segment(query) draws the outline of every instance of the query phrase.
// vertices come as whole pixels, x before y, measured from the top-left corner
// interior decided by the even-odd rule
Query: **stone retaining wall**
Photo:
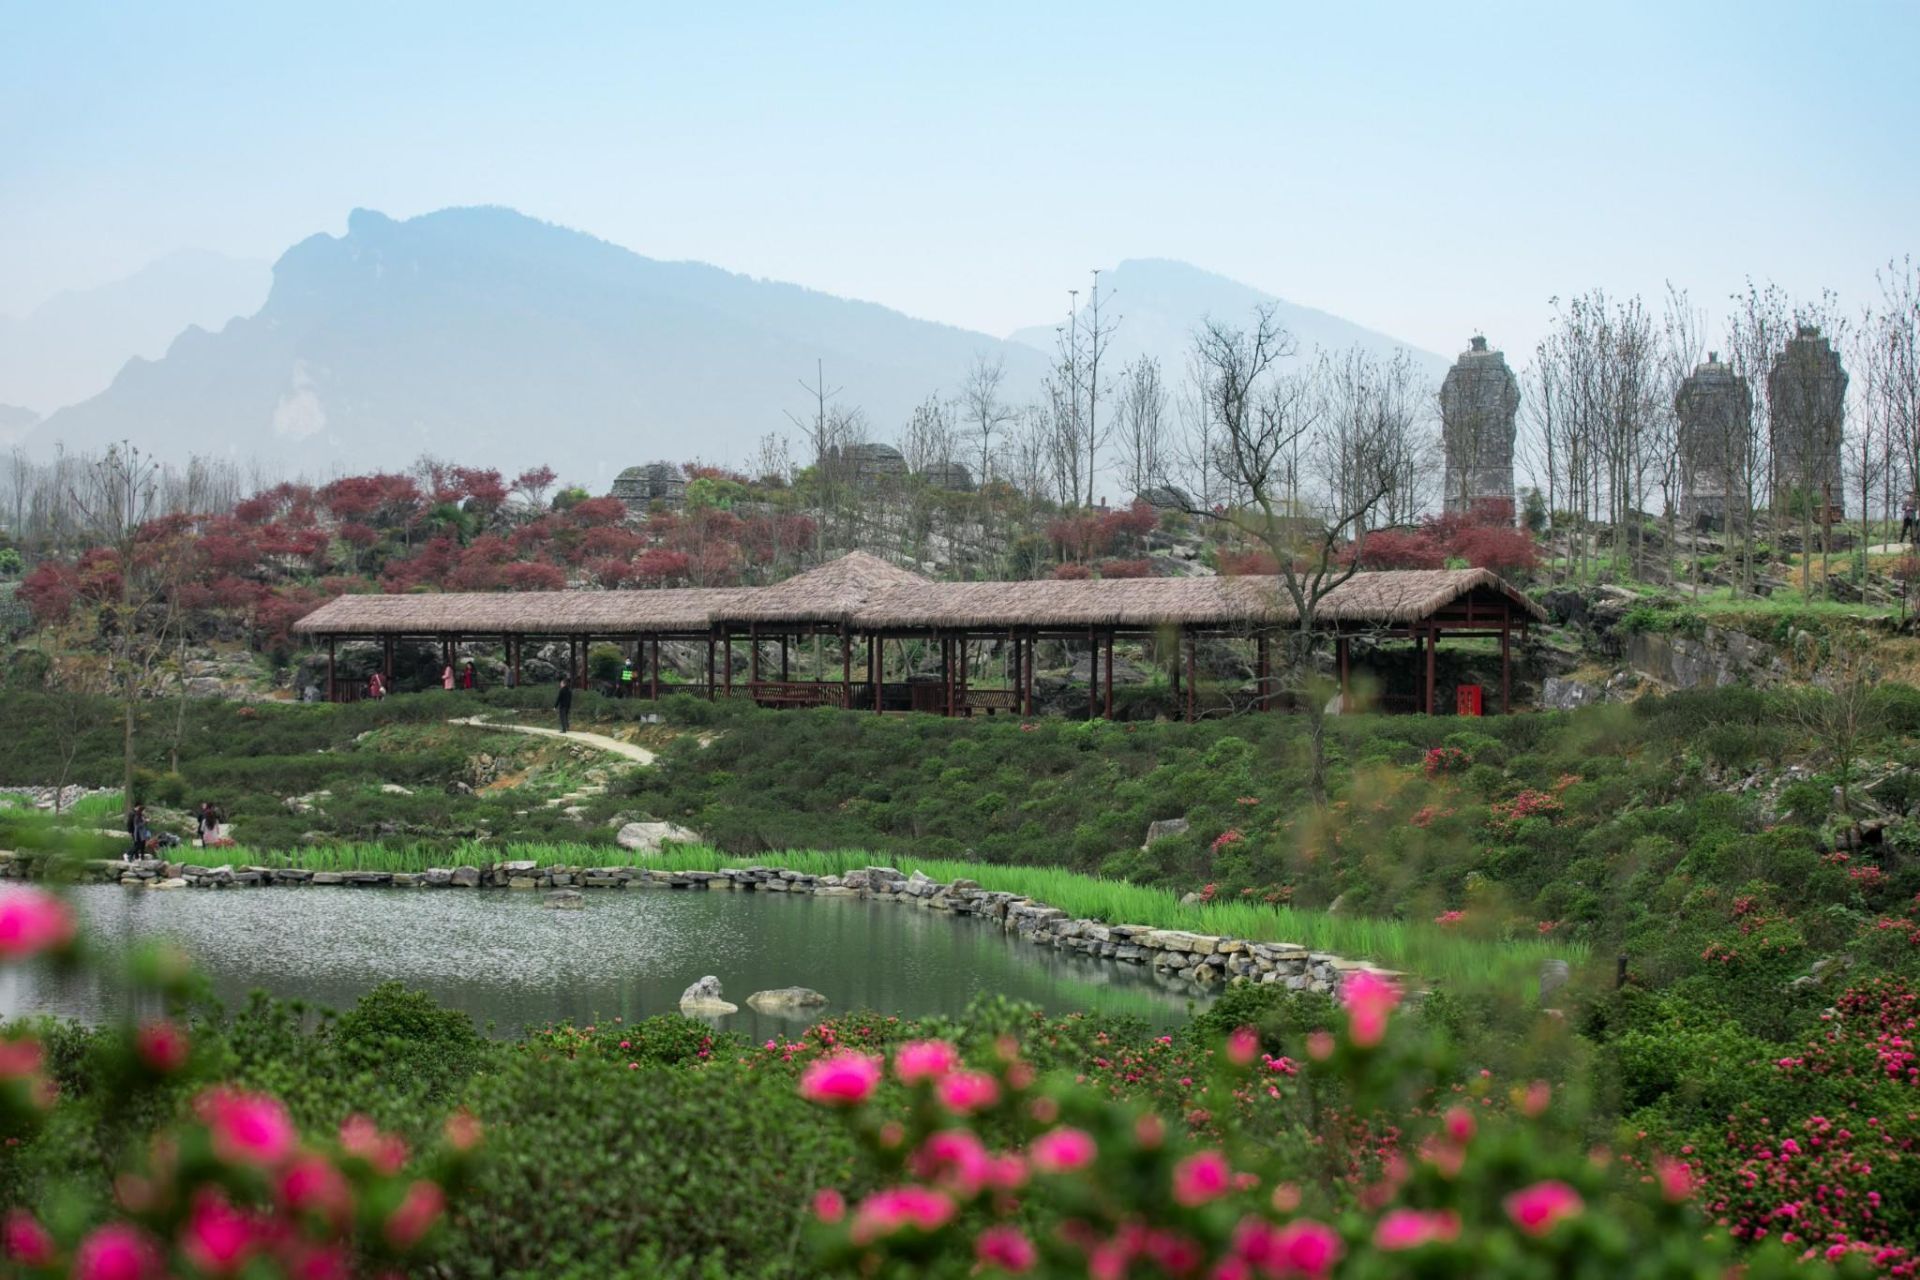
[[[259,866],[219,867],[150,860],[133,862],[95,861],[84,864],[91,879],[152,890],[219,889],[276,885],[431,889],[496,888],[525,891],[588,889],[666,889],[786,893],[899,902],[927,910],[974,917],[991,922],[1029,942],[1113,962],[1135,964],[1203,986],[1239,982],[1275,984],[1291,989],[1335,994],[1348,973],[1364,970],[1396,977],[1391,971],[1298,946],[1071,917],[1059,908],[1009,892],[985,890],[972,880],[936,881],[917,871],[909,876],[892,867],[869,867],[838,875],[817,876],[781,868],[758,866],[710,871],[671,871],[640,866],[604,867],[542,866],[530,860],[432,869],[419,873],[375,872],[324,872]],[[0,879],[31,875],[32,863],[0,850]]]

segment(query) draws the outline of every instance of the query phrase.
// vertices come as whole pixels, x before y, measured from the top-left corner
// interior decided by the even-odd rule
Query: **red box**
[[[1461,685],[1457,687],[1456,704],[1456,714],[1463,716],[1483,716],[1483,687],[1478,685]]]

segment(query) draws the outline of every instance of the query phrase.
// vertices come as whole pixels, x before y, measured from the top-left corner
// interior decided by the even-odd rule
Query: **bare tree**
[[[1000,450],[1004,447],[1004,436],[1018,417],[1016,410],[1001,398],[1005,373],[1003,357],[977,353],[962,383],[959,401],[960,422],[971,442],[977,482],[983,487],[989,484],[995,475]]]
[[[1881,466],[1887,490],[1885,506],[1890,518],[1897,502],[1903,509],[1920,489],[1920,269],[1910,257],[1888,264],[1878,275],[1881,296],[1861,327],[1869,413],[1878,423],[1886,459]]]
[[[1387,465],[1354,462],[1356,482],[1348,493],[1328,492],[1322,519],[1305,519],[1293,500],[1301,455],[1337,449],[1320,430],[1326,403],[1311,371],[1287,377],[1277,376],[1276,363],[1294,353],[1297,345],[1267,305],[1257,310],[1251,331],[1210,319],[1195,336],[1196,365],[1203,371],[1208,418],[1219,429],[1205,441],[1187,441],[1188,472],[1191,477],[1196,447],[1212,455],[1206,463],[1225,483],[1224,501],[1216,505],[1188,504],[1192,513],[1221,523],[1264,548],[1274,561],[1275,594],[1291,608],[1293,623],[1282,644],[1283,680],[1305,695],[1311,755],[1309,791],[1317,804],[1326,799],[1325,706],[1315,681],[1315,660],[1320,647],[1319,609],[1326,596],[1354,575],[1360,562],[1357,543],[1367,529],[1371,515],[1392,486]]]
[[[1883,708],[1877,690],[1880,678],[1876,667],[1858,651],[1835,648],[1819,665],[1818,671],[1808,673],[1814,683],[1794,693],[1792,705],[1797,722],[1822,751],[1836,776],[1839,803],[1842,815],[1851,815],[1852,778],[1863,741],[1876,729]]]
[[[1168,397],[1157,358],[1141,357],[1124,367],[1120,379],[1120,391],[1117,406],[1117,427],[1122,475],[1132,497],[1153,485],[1155,477],[1165,474],[1163,458],[1167,445],[1165,435]]]
[[[1743,294],[1735,295],[1727,332],[1728,351],[1736,376],[1746,381],[1755,412],[1742,425],[1744,437],[1732,455],[1740,469],[1734,492],[1729,493],[1729,529],[1731,533],[1736,497],[1740,516],[1739,588],[1751,594],[1757,577],[1754,557],[1755,523],[1759,512],[1774,501],[1769,485],[1774,472],[1772,415],[1766,387],[1767,375],[1776,352],[1784,345],[1789,330],[1784,296],[1775,285],[1758,286],[1750,279]]]
[[[1422,511],[1436,453],[1428,408],[1434,400],[1404,349],[1384,358],[1354,346],[1338,354],[1321,353],[1318,381],[1325,408],[1316,461],[1320,478],[1337,509],[1351,509],[1378,485],[1387,486],[1377,505],[1378,524],[1409,524]]]

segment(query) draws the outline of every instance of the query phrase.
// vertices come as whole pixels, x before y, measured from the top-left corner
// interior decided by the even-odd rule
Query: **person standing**
[[[444,691],[452,691],[455,687],[455,669],[450,663],[443,667],[441,682]]]
[[[627,658],[624,663],[619,675],[619,698],[631,698],[633,695],[636,677],[636,672],[632,658]]]
[[[210,802],[203,802],[196,817],[201,847],[206,848],[212,847],[220,841],[224,816],[219,809]]]
[[[1915,503],[1911,498],[1904,503],[1903,510],[1903,521],[1900,537],[1900,542],[1912,542],[1916,527],[1916,510]]]
[[[464,690],[471,691],[477,688],[477,673],[473,662],[469,660],[462,674],[462,686]]]
[[[127,820],[127,828],[130,839],[130,847],[123,856],[123,861],[133,861],[144,857],[146,852],[145,846],[150,836],[144,805],[136,803],[129,812]]]
[[[558,713],[559,727],[561,733],[569,733],[571,709],[573,698],[573,689],[570,681],[562,680],[554,705]]]

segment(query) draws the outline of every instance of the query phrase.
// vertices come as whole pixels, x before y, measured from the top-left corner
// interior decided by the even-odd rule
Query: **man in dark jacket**
[[[563,680],[554,705],[558,713],[560,733],[569,732],[570,716],[573,697],[573,689],[570,681]]]

